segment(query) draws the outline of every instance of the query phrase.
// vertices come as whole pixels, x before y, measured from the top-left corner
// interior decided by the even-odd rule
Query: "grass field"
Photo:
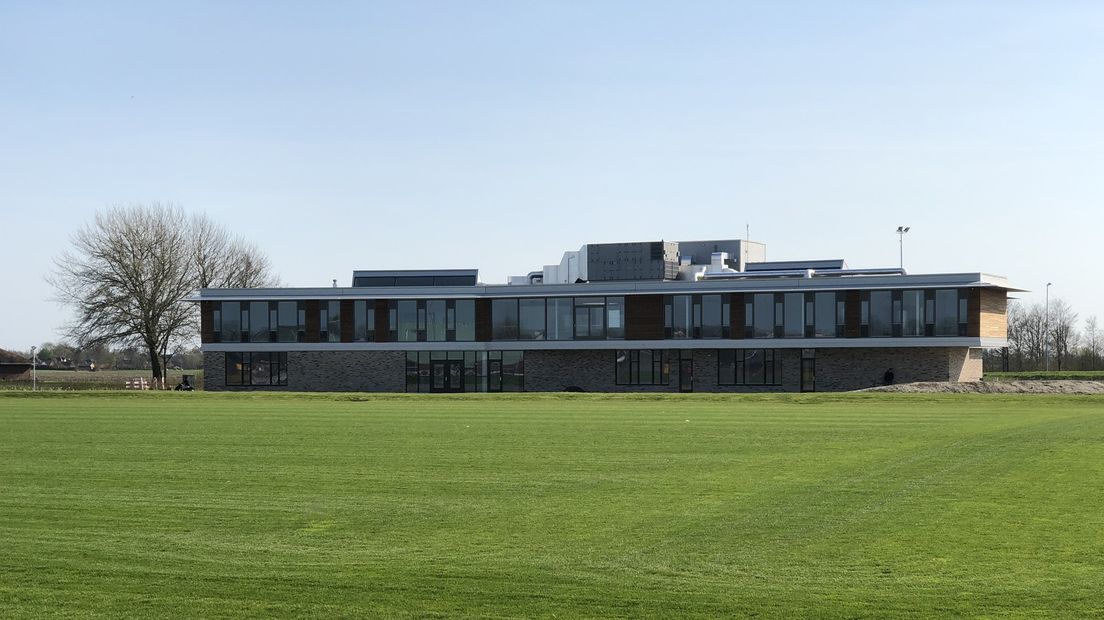
[[[307,395],[141,393],[9,394],[0,394],[0,617],[82,616],[613,617],[856,617],[935,616],[1100,617],[1104,609],[1104,399],[1092,397],[966,395],[598,396],[351,397]]]

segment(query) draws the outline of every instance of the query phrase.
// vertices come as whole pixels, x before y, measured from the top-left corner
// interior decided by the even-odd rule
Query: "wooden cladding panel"
[[[355,321],[354,310],[354,304],[353,300],[340,300],[340,307],[341,342],[352,342],[354,339]]]
[[[983,338],[1007,338],[1008,329],[1007,314],[1007,292],[1003,289],[986,289],[979,289],[979,335]]]
[[[970,337],[980,337],[981,311],[981,288],[972,288],[968,290],[967,303],[967,324],[966,335]]]
[[[214,336],[213,315],[215,302],[211,301],[200,301],[200,307],[201,329],[201,343],[208,343],[214,342]]]
[[[861,336],[861,296],[859,291],[845,291],[845,330],[844,335],[848,338],[856,338]]]
[[[736,339],[743,339],[745,334],[746,313],[744,293],[734,293],[731,295],[730,308],[730,328],[731,338]]]
[[[491,306],[491,299],[477,299],[475,302],[475,340],[481,342],[486,342],[491,341],[492,337]]]
[[[374,328],[375,338],[377,342],[388,342],[390,329],[389,318],[389,300],[375,300],[374,305]]]
[[[662,340],[664,336],[664,312],[662,295],[633,295],[625,297],[626,340]]]
[[[305,342],[312,343],[316,343],[320,341],[320,302],[317,300],[308,300],[304,302],[305,316]]]

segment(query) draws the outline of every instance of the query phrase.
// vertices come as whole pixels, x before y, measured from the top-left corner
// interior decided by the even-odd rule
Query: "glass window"
[[[225,356],[225,374],[227,386],[280,386],[287,385],[287,352],[227,352]]]
[[[815,318],[814,323],[815,327],[814,332],[815,337],[837,337],[837,300],[835,292],[817,292],[814,296],[814,312]]]
[[[671,299],[672,313],[671,338],[678,339],[692,338],[693,317],[692,314],[692,297],[689,295],[673,295]]]
[[[736,383],[736,351],[731,349],[723,349],[718,351],[718,385],[731,385]]]
[[[436,342],[445,341],[447,338],[447,319],[448,315],[447,308],[447,304],[445,300],[428,300],[425,302],[426,312],[426,340]]]
[[[919,290],[904,290],[902,294],[902,336],[924,336],[924,292]]]
[[[629,355],[629,351],[620,350],[616,352],[615,365],[615,383],[619,385],[628,385],[631,381],[631,375]]]
[[[723,329],[722,295],[701,295],[701,338],[723,338]]]
[[[271,384],[271,376],[270,361],[267,354],[260,353],[258,354],[251,354],[251,374],[250,385],[259,386],[266,386]]]
[[[236,352],[228,352],[225,356],[225,379],[226,385],[231,386],[242,385],[243,368],[245,367],[243,355],[249,355]]]
[[[547,303],[547,315],[546,319],[547,339],[552,340],[573,340],[573,298],[548,298]]]
[[[475,329],[475,304],[474,300],[455,300],[455,312],[456,328],[455,337],[456,341],[474,341],[475,337],[474,333]]]
[[[870,295],[869,312],[869,337],[892,337],[892,293],[888,291],[871,291]]]
[[[365,300],[354,300],[354,341],[361,342],[369,340],[369,335],[370,329],[369,324],[370,304]]]
[[[518,299],[493,299],[492,304],[492,340],[517,340],[519,335]]]
[[[238,302],[222,302],[221,312],[222,314],[222,323],[220,332],[220,339],[224,342],[239,342],[241,339],[241,304]]]
[[[756,385],[760,385],[765,383],[766,376],[765,363],[765,351],[756,349],[754,350],[745,350],[744,362],[745,378],[745,384]]]
[[[575,338],[580,339],[605,339],[605,298],[598,298],[575,298]]]
[[[781,385],[781,351],[774,349],[738,349],[718,351],[718,385]]]
[[[669,385],[670,373],[665,350],[617,350],[615,354],[615,382],[620,385]]]
[[[269,302],[265,301],[253,301],[246,305],[249,316],[249,330],[247,339],[251,342],[270,342],[269,311]]]
[[[417,302],[414,300],[400,300],[396,302],[398,327],[397,330],[397,340],[404,342],[414,342],[418,341],[418,313]]]
[[[959,335],[958,324],[958,289],[937,289],[935,293],[935,336],[955,336]]]
[[[282,301],[278,303],[278,327],[277,342],[294,342],[298,341],[298,314],[298,303],[294,301]]]
[[[542,297],[538,299],[519,299],[519,340],[544,340],[546,323],[545,310],[545,301]]]
[[[805,297],[804,293],[786,293],[784,296],[784,337],[791,338],[799,338],[804,337],[804,328],[805,324],[804,315],[804,311]]]
[[[758,338],[770,338],[774,337],[774,327],[775,323],[774,314],[774,293],[757,293],[753,295],[753,337]]]
[[[508,391],[519,392],[524,391],[524,352],[520,351],[502,351],[501,386],[502,391]]]
[[[333,300],[325,302],[327,309],[327,322],[322,326],[326,333],[326,341],[331,342],[340,342],[341,336],[340,301]]]
[[[624,297],[606,297],[607,319],[606,324],[607,334],[607,338],[616,339],[623,339],[625,335],[624,310]]]

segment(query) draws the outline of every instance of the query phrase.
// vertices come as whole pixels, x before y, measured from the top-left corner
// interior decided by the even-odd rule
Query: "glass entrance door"
[[[693,392],[693,359],[681,359],[679,363],[679,388],[680,392]]]
[[[431,365],[431,375],[430,392],[464,392],[464,381],[463,364],[461,360],[432,360]]]
[[[815,359],[811,358],[805,358],[801,360],[801,384],[800,388],[802,392],[810,392],[815,391]]]

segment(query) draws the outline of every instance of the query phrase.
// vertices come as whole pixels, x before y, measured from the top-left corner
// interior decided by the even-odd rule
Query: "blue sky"
[[[1104,293],[1097,270],[1104,217],[1104,3],[874,2],[851,3],[611,2],[179,3],[0,3],[0,205],[9,267],[0,280],[8,303],[0,304],[0,347],[21,349],[56,338],[66,317],[43,278],[70,235],[99,208],[115,203],[170,201],[207,214],[266,249],[284,283],[304,286],[346,283],[355,268],[478,267],[488,283],[558,261],[562,251],[595,241],[742,237],[747,223],[773,259],[844,257],[856,268],[897,264],[897,225],[910,225],[905,266],[912,272],[983,271],[1006,275],[1040,301],[1046,281],[1083,315],[1104,315]]]

